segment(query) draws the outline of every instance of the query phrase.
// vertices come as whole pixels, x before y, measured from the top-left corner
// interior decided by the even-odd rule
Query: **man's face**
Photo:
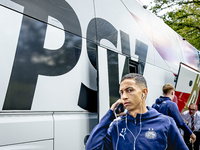
[[[140,104],[143,92],[141,87],[139,87],[136,83],[134,79],[126,79],[122,81],[120,85],[120,92],[119,90],[121,97],[121,98],[123,101],[123,103],[125,107],[128,111],[136,110],[137,109],[141,109]]]
[[[197,109],[195,105],[190,105],[189,109],[189,113],[192,117],[194,115],[197,110],[195,109]]]

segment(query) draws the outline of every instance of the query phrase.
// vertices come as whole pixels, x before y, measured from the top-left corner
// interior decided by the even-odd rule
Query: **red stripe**
[[[190,95],[190,94],[177,91],[175,91],[175,94],[177,98],[177,99],[176,101],[176,97],[173,101],[177,103],[180,113],[181,112],[185,106]]]
[[[173,100],[178,106],[180,112],[182,112],[183,108],[185,107],[187,102],[190,95],[190,93],[185,93],[177,91],[175,91],[175,98]],[[200,97],[200,93],[198,96],[197,102],[196,103],[198,108],[198,106]]]

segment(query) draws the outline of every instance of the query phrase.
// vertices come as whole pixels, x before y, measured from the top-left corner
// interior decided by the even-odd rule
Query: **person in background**
[[[93,130],[86,144],[85,150],[149,150],[188,150],[188,149],[174,121],[171,117],[159,113],[154,109],[145,105],[145,100],[148,92],[147,85],[145,78],[139,74],[131,73],[124,76],[121,81],[119,91],[121,98],[115,102],[104,116],[99,123]],[[122,103],[127,110],[127,113],[124,114],[116,119],[115,119],[117,115],[115,111],[119,103]]]
[[[190,138],[192,143],[194,143],[196,140],[196,136],[190,129],[185,122],[180,113],[178,108],[177,104],[173,102],[173,101],[175,94],[175,89],[173,85],[169,83],[168,83],[164,85],[162,89],[163,93],[163,96],[160,96],[152,106],[152,108],[156,109],[159,112],[165,115],[167,115],[173,118],[175,121],[178,127],[179,128],[181,128],[189,137],[187,138]]]
[[[194,150],[199,150],[199,142],[200,138],[199,136],[200,132],[199,134],[200,126],[200,112],[198,111],[197,110],[197,105],[193,103],[192,102],[189,106],[189,110],[184,111],[182,114],[182,116],[188,126],[195,135],[196,133],[196,142],[194,144]],[[189,139],[187,133],[184,133],[184,139],[186,143],[189,148],[190,149],[192,150],[192,145],[189,141]]]

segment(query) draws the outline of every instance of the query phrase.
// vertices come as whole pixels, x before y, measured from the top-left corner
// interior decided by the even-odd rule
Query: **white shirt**
[[[196,111],[194,115],[194,131],[198,131],[200,128],[200,111]],[[189,122],[188,126],[191,130],[191,121],[192,119],[190,113],[189,115],[189,110],[187,110],[183,112],[182,115],[183,119],[184,119]]]

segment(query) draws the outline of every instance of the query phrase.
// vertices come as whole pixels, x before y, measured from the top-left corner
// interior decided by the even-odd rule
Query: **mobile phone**
[[[122,103],[118,103],[117,107],[115,109],[116,114],[120,114],[120,113],[124,112],[125,108],[123,104]]]

